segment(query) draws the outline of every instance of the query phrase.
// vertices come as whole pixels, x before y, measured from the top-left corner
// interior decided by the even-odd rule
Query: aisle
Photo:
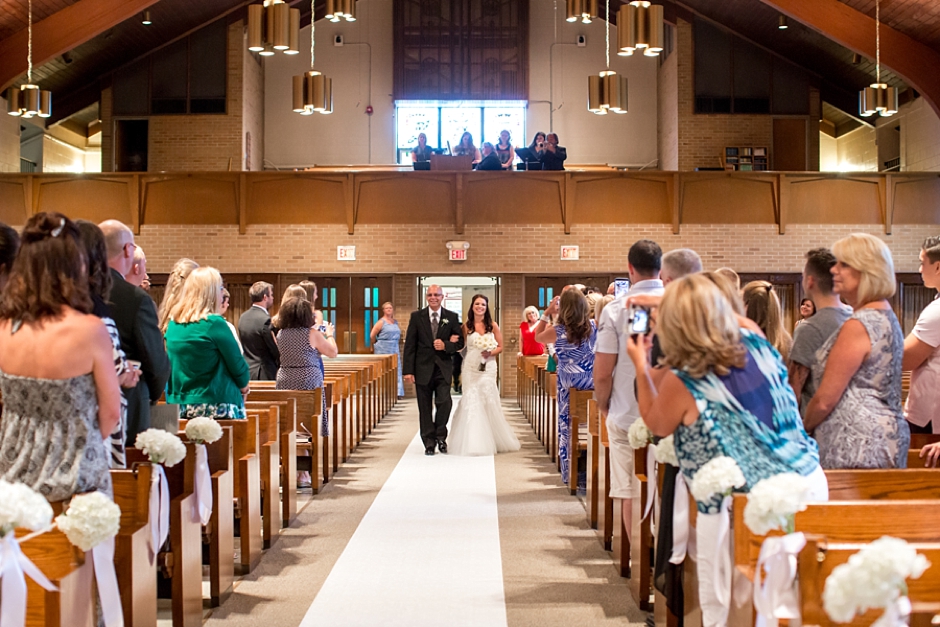
[[[417,433],[331,572],[300,626],[304,627],[361,625],[408,626],[501,627],[507,625],[500,547],[494,457],[427,456]]]

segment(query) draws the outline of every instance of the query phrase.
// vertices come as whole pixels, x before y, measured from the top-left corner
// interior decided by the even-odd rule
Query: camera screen
[[[649,313],[647,310],[638,308],[633,311],[633,320],[631,326],[631,334],[646,334],[649,330]]]
[[[624,278],[616,278],[615,281],[615,298],[619,298],[622,296],[626,295],[629,290],[630,286],[629,280]]]

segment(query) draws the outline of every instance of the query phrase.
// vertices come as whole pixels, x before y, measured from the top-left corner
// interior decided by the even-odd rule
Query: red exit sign
[[[452,261],[465,261],[467,258],[467,253],[466,249],[462,248],[451,248],[449,251],[449,259]]]

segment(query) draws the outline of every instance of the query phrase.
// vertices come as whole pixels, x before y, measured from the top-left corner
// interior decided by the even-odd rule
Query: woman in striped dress
[[[559,457],[563,482],[567,484],[572,465],[571,454],[567,446],[570,428],[569,389],[586,390],[593,389],[594,350],[597,331],[586,297],[575,287],[564,290],[561,297],[555,297],[546,309],[535,330],[535,340],[542,343],[554,343],[557,361],[557,377]],[[551,325],[551,316],[558,313],[557,324]],[[577,458],[572,462],[577,473]]]

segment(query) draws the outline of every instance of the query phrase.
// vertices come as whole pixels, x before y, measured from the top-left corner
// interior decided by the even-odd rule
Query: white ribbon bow
[[[106,627],[124,627],[124,617],[114,564],[115,541],[113,537],[90,549],[101,607],[103,622]]]
[[[871,627],[906,627],[912,610],[911,602],[907,596],[900,596],[885,608],[885,613],[874,622]]]
[[[795,586],[797,570],[797,556],[807,543],[803,533],[798,532],[782,536],[772,536],[765,539],[760,550],[753,590],[753,602],[758,614],[756,627],[776,627],[779,619],[795,619],[800,617],[800,604]],[[766,579],[762,584],[764,568],[767,574]]]
[[[195,446],[196,452],[195,487],[196,503],[193,509],[193,521],[205,525],[209,524],[213,509],[213,496],[210,472],[205,444],[199,444]]]
[[[730,515],[729,510],[733,498],[729,495],[723,498],[718,515],[719,519],[718,535],[715,547],[714,572],[714,583],[716,598],[720,604],[726,608],[730,608],[731,588],[731,562],[730,549],[726,544],[730,529]]]
[[[14,534],[10,532],[0,539],[0,596],[4,601],[0,607],[0,627],[21,627],[25,625],[27,589],[25,575],[27,575],[43,588],[49,591],[56,591],[57,587],[38,569],[28,557],[24,555]]]
[[[673,534],[673,542],[671,555],[669,562],[676,565],[683,563],[688,552],[690,535],[690,516],[688,487],[680,470],[676,476],[675,483],[672,526]]]
[[[655,524],[658,517],[659,507],[659,495],[657,487],[656,470],[655,446],[648,444],[646,448],[647,450],[647,466],[646,470],[647,482],[647,500],[644,513],[641,520],[645,520],[652,510],[655,504],[656,512],[651,522],[651,527],[655,528]]]
[[[153,469],[149,502],[149,507],[151,531],[151,543],[150,548],[152,562],[168,537],[170,522],[170,504],[168,482],[162,465],[153,463]]]

